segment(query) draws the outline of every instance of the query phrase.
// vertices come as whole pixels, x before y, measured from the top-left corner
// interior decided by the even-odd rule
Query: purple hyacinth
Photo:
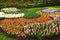
[[[58,10],[52,10],[44,9],[46,10],[42,10],[42,12],[46,12],[49,13],[54,12],[58,12]]]

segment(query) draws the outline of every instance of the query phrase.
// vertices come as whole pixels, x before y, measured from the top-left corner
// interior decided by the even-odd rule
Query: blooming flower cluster
[[[6,12],[14,12],[18,10],[17,8],[2,8],[1,10],[5,11]]]
[[[10,18],[4,18],[4,19],[0,20],[0,25],[3,30],[6,31],[8,34],[11,34],[14,35],[14,34],[18,36],[24,36],[30,32],[30,29],[32,28],[29,25],[32,25],[36,23],[43,23],[43,22],[47,22],[52,20],[49,16],[42,16],[38,18],[30,18],[30,19],[26,19],[26,18],[12,18],[10,19]],[[42,19],[42,18],[45,18],[45,20]],[[29,29],[29,27],[31,28]],[[47,19],[46,19],[47,18]],[[42,22],[41,21],[42,21]],[[35,26],[35,25],[34,26]],[[32,26],[33,27],[33,26]],[[27,29],[26,29],[27,28]],[[35,29],[34,30],[35,30]]]
[[[37,34],[41,36],[44,36],[54,34],[58,34],[60,31],[60,17],[57,17],[57,18],[53,20],[46,23],[41,23],[29,24],[27,28],[26,26],[24,29],[24,33],[25,31],[29,36],[32,35],[37,35]]]
[[[52,13],[53,12],[58,12],[58,10],[51,10],[45,9],[47,10],[42,10],[42,12]]]
[[[12,18],[23,17],[24,15],[24,13],[12,14],[5,14],[4,12],[0,12],[0,18],[3,18],[1,17],[6,18]]]

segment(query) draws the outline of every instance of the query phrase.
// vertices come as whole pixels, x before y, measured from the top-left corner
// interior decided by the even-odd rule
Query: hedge
[[[39,6],[43,6],[56,5],[60,5],[60,0],[0,0],[0,8],[7,7],[15,7],[19,8],[24,7],[34,7]]]

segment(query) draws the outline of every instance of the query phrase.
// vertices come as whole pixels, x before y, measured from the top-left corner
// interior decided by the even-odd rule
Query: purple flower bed
[[[51,10],[45,9],[41,11],[44,12],[51,13],[54,12],[60,12],[59,10]]]

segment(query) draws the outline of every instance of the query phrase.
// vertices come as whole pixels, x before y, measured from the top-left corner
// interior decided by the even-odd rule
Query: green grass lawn
[[[14,40],[14,39],[7,36],[1,32],[0,33],[0,40]]]

